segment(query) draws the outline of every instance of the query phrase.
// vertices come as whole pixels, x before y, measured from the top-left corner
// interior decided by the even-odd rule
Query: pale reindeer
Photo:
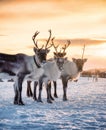
[[[67,42],[64,46],[65,47],[61,47],[63,48],[58,52],[58,51],[55,53],[54,54],[55,59],[57,57],[64,58],[66,55],[66,50],[69,46],[71,43],[70,39],[69,41],[68,39]],[[53,81],[54,87],[54,97],[57,98],[58,98],[57,93],[57,82],[55,81]],[[49,87],[50,89],[50,96],[53,101],[54,99],[51,94],[51,87]],[[54,44],[53,41],[52,39],[52,44]],[[66,60],[67,62],[67,58],[65,58]]]
[[[14,104],[20,105],[24,105],[23,101],[22,100],[22,84],[24,79],[37,80],[35,81],[39,80],[39,78],[44,72],[43,68],[42,67],[42,62],[43,64],[46,60],[47,53],[49,52],[49,47],[50,49],[51,45],[48,47],[47,47],[51,37],[51,30],[49,30],[50,35],[47,41],[46,45],[44,49],[43,48],[44,44],[41,48],[38,47],[37,42],[37,40],[35,43],[35,38],[39,33],[37,30],[32,38],[34,42],[35,46],[33,50],[34,50],[35,54],[36,55],[30,56],[29,56],[25,54],[19,54],[21,53],[13,55],[8,54],[0,53],[0,73],[8,73],[8,74],[13,76],[13,74],[16,78],[15,79],[14,89],[15,95],[14,100]]]
[[[84,45],[82,57],[81,59],[72,58],[73,61],[71,61],[67,60],[64,64],[63,66],[63,70],[61,76],[63,88],[63,101],[66,101],[67,99],[67,88],[68,80],[73,81],[71,80],[77,81],[80,76],[80,75],[83,70],[84,63],[88,60],[83,58],[85,49],[85,45]],[[54,97],[58,97],[57,94],[56,86],[57,86],[55,81],[54,86],[55,84],[54,91]],[[63,56],[65,56],[64,53]],[[62,57],[62,54],[61,55]]]

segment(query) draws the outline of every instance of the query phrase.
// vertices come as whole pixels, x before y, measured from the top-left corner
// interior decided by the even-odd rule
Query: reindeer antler
[[[36,48],[41,49],[43,49],[44,45],[43,44],[41,48],[38,47],[37,42],[37,40],[35,43],[35,39],[36,37],[39,33],[37,30],[34,35],[33,34],[32,39],[36,47]],[[51,38],[51,30],[49,30],[50,35],[45,46],[45,49],[47,49],[51,47],[53,45],[51,45],[48,47],[47,47],[49,42]]]
[[[64,45],[66,46],[62,47],[63,51],[64,54],[65,51],[71,43],[71,41],[69,40],[67,40],[67,43],[69,43]]]
[[[55,37],[54,37],[51,39],[52,43],[52,44],[56,52],[57,53],[58,53],[57,49],[59,45],[55,46],[54,43],[54,41]]]
[[[37,48],[38,48],[37,41],[35,43],[35,38],[39,33],[37,30],[34,35],[33,34],[32,39],[36,47]]]
[[[52,35],[51,30],[51,29],[47,31],[50,33],[49,37],[45,46],[45,49],[47,49],[51,47],[53,45],[51,45],[48,47],[47,47],[49,42],[51,38],[51,33]]]
[[[84,44],[82,56],[82,60],[83,59],[85,48],[85,44]]]

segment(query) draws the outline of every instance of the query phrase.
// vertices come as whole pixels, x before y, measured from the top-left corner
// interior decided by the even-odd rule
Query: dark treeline
[[[83,71],[82,73],[82,77],[92,77],[94,75],[98,75],[98,77],[102,78],[106,78],[106,70],[103,71],[102,69],[102,71],[97,69],[93,70]]]

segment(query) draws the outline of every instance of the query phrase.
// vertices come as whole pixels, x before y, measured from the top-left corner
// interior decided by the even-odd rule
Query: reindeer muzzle
[[[45,64],[46,62],[46,60],[44,60],[43,59],[42,64]]]
[[[82,72],[84,70],[81,68],[80,67],[79,72]]]

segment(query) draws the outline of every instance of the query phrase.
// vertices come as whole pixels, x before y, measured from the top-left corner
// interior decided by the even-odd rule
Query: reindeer
[[[66,56],[66,52],[65,52],[67,48],[68,48],[71,43],[70,39],[69,41],[68,39],[67,42],[64,46],[65,47],[61,47],[63,48],[59,51],[61,52],[54,53],[54,56],[55,58],[58,57],[64,58]],[[55,81],[53,81],[54,87],[54,97],[57,98],[58,98],[57,93],[57,82]],[[53,101],[54,99],[51,94],[51,86],[50,89],[50,96]],[[53,41],[52,39],[52,44],[54,44]],[[67,57],[66,60],[67,62]],[[62,52],[62,50],[63,50],[63,51]]]
[[[33,96],[34,100],[36,100],[36,96],[34,96],[33,95],[31,88],[31,80],[27,80],[27,91],[26,95],[29,97],[32,97]],[[50,34],[49,38],[48,39],[44,49],[44,53],[45,51],[47,48],[49,42],[51,38],[51,30],[49,30]],[[34,85],[35,87],[34,88],[34,92],[37,84],[38,84],[37,81],[34,81]],[[33,39],[34,44],[36,44],[33,36],[32,40]],[[45,53],[47,55],[44,55],[46,59],[48,53]],[[44,45],[43,45],[41,49],[44,47]],[[52,45],[49,47],[48,47],[49,49]],[[39,69],[39,64],[38,67]],[[43,56],[43,55],[42,54],[42,56]]]
[[[83,58],[84,55],[85,45],[84,45],[82,57],[81,59],[72,58],[73,61],[68,61],[70,60],[65,61],[64,65],[63,66],[63,70],[61,76],[63,87],[63,101],[66,101],[67,100],[67,96],[66,91],[67,93],[67,88],[68,80],[73,81],[77,81],[80,76],[80,75],[83,70],[84,63],[88,60]],[[58,55],[60,55],[64,57],[66,55],[65,51],[68,46],[64,45],[66,46],[62,48],[65,50]],[[56,85],[57,87],[56,82],[54,82],[54,86],[55,84],[54,89],[54,97],[58,97],[57,94]]]
[[[35,39],[36,37],[39,33],[37,30],[32,38],[33,42],[34,42],[35,46],[33,49],[35,53],[35,55],[31,56],[29,56],[25,54],[20,54],[20,53],[13,55],[8,54],[0,53],[0,73],[8,73],[10,75],[15,76],[14,92],[15,92],[14,100],[14,104],[20,105],[24,105],[24,104],[22,100],[22,84],[24,79],[34,80],[35,81],[39,80],[40,76],[42,76],[44,72],[43,67],[42,69],[42,64],[45,63],[47,54],[49,51],[49,47],[50,49],[51,45],[48,47],[47,47],[51,37],[51,30],[49,30],[50,35],[47,41],[45,48],[43,50],[44,45],[40,48],[38,47],[37,42],[37,40],[35,43]]]

